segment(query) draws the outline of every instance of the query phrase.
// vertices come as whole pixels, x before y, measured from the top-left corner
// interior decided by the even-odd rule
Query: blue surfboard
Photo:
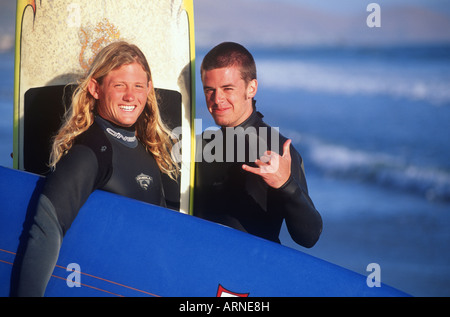
[[[384,284],[379,287],[368,287],[367,277],[298,251],[233,229],[184,214],[98,190],[93,193],[80,211],[72,226],[65,236],[58,261],[46,291],[46,296],[102,296],[201,297],[230,296],[271,297],[324,296],[405,296],[406,294]],[[0,166],[0,296],[8,296],[23,243],[21,236],[30,225],[36,202],[44,180],[41,176]]]

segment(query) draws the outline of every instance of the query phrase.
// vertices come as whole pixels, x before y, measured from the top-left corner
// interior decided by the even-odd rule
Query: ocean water
[[[13,151],[13,128],[12,124],[13,120],[13,100],[14,78],[14,56],[12,52],[4,52],[0,54],[0,110],[2,114],[0,117],[0,165],[3,166],[12,167],[13,164],[11,154]]]
[[[366,269],[369,263],[379,263],[381,270],[381,281],[415,296],[450,296],[450,148],[448,140],[450,129],[450,46],[419,47],[354,48],[264,49],[251,48],[257,63],[259,87],[257,95],[257,107],[264,115],[267,123],[280,128],[280,132],[291,138],[304,160],[310,195],[324,220],[323,235],[311,250],[296,246],[284,228],[281,235],[282,244],[316,256],[365,275],[371,274]],[[0,165],[12,167],[13,69],[13,53],[0,53]],[[202,129],[214,125],[205,107],[198,68],[205,52],[201,50],[197,52],[196,74],[197,117],[202,119]]]
[[[450,296],[450,145],[448,140],[450,133],[450,46],[445,46],[414,47],[355,48],[265,49],[251,49],[257,63],[259,87],[256,95],[257,107],[265,116],[266,122],[279,128],[281,133],[291,138],[304,160],[310,195],[324,220],[323,235],[311,250],[295,245],[284,227],[281,238],[283,244],[332,262],[367,276],[368,263],[379,263],[381,270],[381,281],[415,296]],[[212,125],[202,95],[201,82],[197,80],[197,115]],[[197,69],[204,55],[199,53]]]

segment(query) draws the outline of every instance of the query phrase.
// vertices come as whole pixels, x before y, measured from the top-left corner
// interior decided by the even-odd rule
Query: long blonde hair
[[[122,66],[137,62],[141,65],[147,74],[147,79],[152,82],[151,70],[145,57],[141,50],[135,45],[120,41],[108,45],[98,53],[85,77],[80,80],[78,86],[73,94],[71,106],[66,113],[61,127],[53,140],[52,148],[49,165],[54,170],[58,162],[71,148],[76,137],[84,132],[93,124],[96,104],[96,100],[88,91],[89,82],[93,79],[100,83],[109,72]],[[136,123],[136,136],[148,152],[152,153],[161,171],[174,180],[179,176],[179,168],[171,154],[173,144],[170,132],[161,119],[154,89],[152,85],[143,111]]]

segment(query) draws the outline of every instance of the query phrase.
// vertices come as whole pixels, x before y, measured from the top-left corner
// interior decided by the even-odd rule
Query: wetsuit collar
[[[135,133],[135,126],[128,127],[122,127],[110,122],[99,116],[95,116],[95,122],[110,136],[114,139],[128,147],[135,148],[138,144],[138,142]]]
[[[240,125],[241,127],[245,128],[250,126],[254,126],[257,122],[261,122],[263,117],[265,116],[259,112],[255,108],[249,118]]]
[[[258,111],[257,111],[255,107],[254,107],[253,111],[249,117],[243,122],[234,128],[239,127],[246,128],[248,127],[258,125],[255,123],[257,123],[261,122],[263,117],[265,117]],[[226,127],[222,127],[223,130]]]

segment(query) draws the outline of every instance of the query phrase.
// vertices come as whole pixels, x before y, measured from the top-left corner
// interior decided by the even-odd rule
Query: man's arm
[[[299,154],[293,149],[293,156],[291,156],[291,140],[287,140],[283,146],[283,156],[273,152],[266,152],[261,159],[254,162],[258,167],[251,167],[244,164],[242,168],[247,171],[260,176],[270,186],[269,195],[270,208],[283,213],[289,233],[295,242],[305,247],[312,247],[317,242],[322,231],[322,219],[309,196],[307,188],[305,176],[302,167],[302,160]]]
[[[18,279],[13,291],[13,296],[24,296],[28,297],[39,296],[44,296],[46,287],[56,264],[64,235],[77,215],[79,210],[93,190],[98,169],[95,154],[88,148],[84,146],[74,146],[71,150],[58,164],[55,171],[48,177],[38,203],[34,220],[30,230],[24,254],[21,263]]]

